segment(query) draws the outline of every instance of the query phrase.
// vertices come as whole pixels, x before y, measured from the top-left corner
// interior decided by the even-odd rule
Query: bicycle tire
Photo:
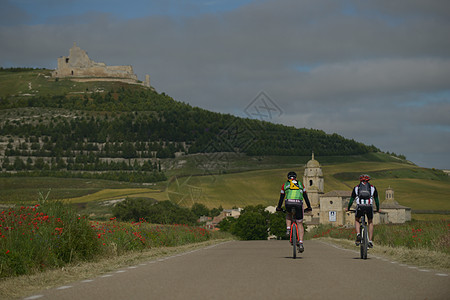
[[[294,207],[292,210],[292,214],[291,231],[291,239],[293,247],[293,259],[296,259],[297,251],[296,247],[297,245],[297,225],[295,221],[296,212]]]
[[[297,242],[297,225],[294,223],[292,223],[291,228],[292,233],[291,235],[292,239],[293,251],[293,259],[296,259],[297,249],[296,250]]]
[[[368,236],[367,227],[368,226],[364,225],[364,229],[363,242],[364,240],[363,246],[364,244],[363,249],[363,259],[367,259],[368,245]]]

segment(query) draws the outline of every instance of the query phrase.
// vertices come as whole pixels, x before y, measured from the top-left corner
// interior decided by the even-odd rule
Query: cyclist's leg
[[[296,215],[295,217],[297,225],[299,236],[299,252],[303,252],[304,251],[303,240],[304,234],[303,217],[304,213],[303,209],[303,205],[302,204],[298,206],[296,210]]]
[[[303,221],[297,221],[299,234],[299,238],[300,242],[303,242],[304,232],[304,230]]]
[[[286,205],[285,203],[286,213],[286,235],[288,236],[290,233],[290,227],[292,220],[292,216],[291,209],[290,205]]]
[[[374,230],[373,217],[373,208],[371,205],[368,209],[367,207],[367,213],[368,225],[369,241],[372,242],[373,234]]]
[[[356,242],[357,246],[360,242],[361,240],[361,235],[360,228],[361,224],[360,222],[361,216],[363,212],[361,211],[361,207],[359,206],[357,206],[355,214],[355,224],[356,238]]]
[[[374,228],[373,219],[368,219],[368,229],[369,237],[369,241],[372,241]]]

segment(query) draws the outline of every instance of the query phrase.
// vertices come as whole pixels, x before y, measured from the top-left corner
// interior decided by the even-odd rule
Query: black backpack
[[[364,185],[363,182],[361,182],[358,187],[358,195],[359,199],[365,199],[363,200],[370,199],[371,197],[371,187],[370,183],[366,182]]]

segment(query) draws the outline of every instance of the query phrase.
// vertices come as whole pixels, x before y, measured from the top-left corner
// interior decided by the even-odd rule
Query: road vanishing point
[[[137,265],[123,268],[85,280],[39,292],[24,299],[157,299],[325,299],[450,299],[450,277],[448,273],[408,265],[370,254],[367,260],[360,260],[359,249],[348,250],[320,240],[305,240],[305,252],[292,259],[292,248],[288,241],[274,241],[231,241],[170,256],[143,262]]]

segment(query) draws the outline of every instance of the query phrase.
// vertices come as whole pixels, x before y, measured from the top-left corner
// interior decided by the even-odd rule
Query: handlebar
[[[349,212],[356,213],[356,210],[352,209],[346,211]],[[378,211],[374,210],[373,213],[378,213],[382,211]]]
[[[305,213],[312,212],[312,208],[305,208],[304,211]],[[275,210],[278,211],[285,213],[287,212],[285,208],[284,210],[283,208],[280,210]]]

